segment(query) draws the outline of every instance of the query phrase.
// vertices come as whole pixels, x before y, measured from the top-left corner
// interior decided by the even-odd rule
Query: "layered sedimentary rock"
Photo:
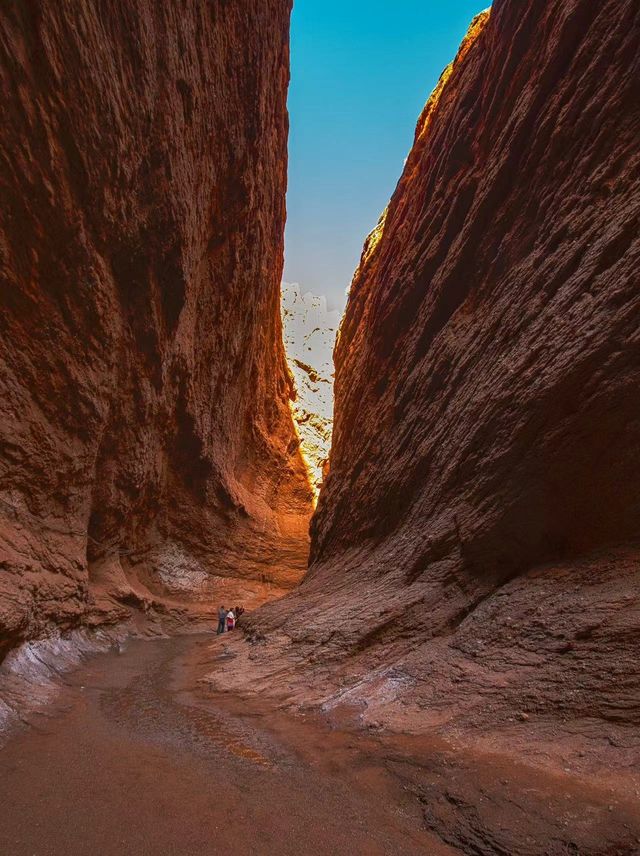
[[[640,103],[637,97],[640,51],[640,7],[633,1],[496,0],[490,13],[480,14],[419,119],[414,145],[388,209],[365,245],[336,347],[335,422],[329,472],[312,525],[312,566],[298,591],[252,618],[252,686],[303,703],[355,706],[369,723],[393,723],[405,730],[433,729],[492,751],[524,751],[542,764],[561,758],[582,774],[620,767],[628,776],[639,759],[640,679],[636,650],[640,639],[640,289]],[[274,681],[270,666],[276,650],[291,662],[285,682]]]
[[[312,488],[318,494],[328,467],[328,461],[331,444],[333,417],[333,349],[341,315],[337,310],[328,310],[326,297],[314,295],[310,292],[303,293],[299,285],[294,283],[282,283],[282,316],[285,348],[289,365],[295,381],[295,395],[292,407],[293,416],[301,442],[301,452],[307,464]]]
[[[0,132],[0,310],[0,645],[37,634],[52,623],[62,627],[124,615],[108,594],[127,604],[171,597],[178,601],[238,596],[256,602],[297,582],[306,566],[307,526],[312,497],[289,410],[291,387],[282,345],[279,297],[285,213],[289,0],[232,0],[216,3],[139,0],[80,3],[7,0],[0,11],[0,82],[4,115]]]

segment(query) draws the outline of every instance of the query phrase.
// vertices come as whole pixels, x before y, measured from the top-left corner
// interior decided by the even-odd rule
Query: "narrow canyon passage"
[[[419,115],[409,155],[397,163],[399,182],[363,248],[341,322],[323,299],[305,293],[284,273],[292,0],[102,0],[94,2],[7,0],[0,7],[0,390],[0,856],[207,856],[211,854],[507,856],[638,856],[640,852],[640,120],[640,5],[637,0],[498,0],[476,16]],[[245,607],[238,631],[215,637],[216,623],[235,622],[231,603]],[[383,93],[367,85],[367,104],[384,105]],[[378,167],[357,151],[373,182]]]

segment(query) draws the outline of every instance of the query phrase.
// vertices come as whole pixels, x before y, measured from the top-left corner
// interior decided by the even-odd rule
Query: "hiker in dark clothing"
[[[217,636],[225,632],[226,626],[226,617],[227,613],[225,607],[221,605],[218,611],[218,619]]]

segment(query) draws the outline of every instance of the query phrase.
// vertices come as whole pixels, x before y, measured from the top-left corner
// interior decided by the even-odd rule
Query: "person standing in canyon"
[[[235,627],[236,619],[235,615],[232,609],[230,609],[226,616],[226,628],[228,632],[232,631]]]
[[[225,632],[226,624],[226,618],[227,614],[224,606],[220,605],[218,612],[218,619],[217,636]]]

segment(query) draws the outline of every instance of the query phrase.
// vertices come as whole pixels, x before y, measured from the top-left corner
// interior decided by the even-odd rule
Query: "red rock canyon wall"
[[[640,535],[640,403],[633,391],[640,380],[638,262],[638,152],[640,111],[635,86],[639,54],[637,5],[617,0],[605,4],[544,2],[503,2],[474,23],[467,41],[419,121],[414,147],[382,224],[370,238],[354,280],[337,350],[336,428],[329,481],[314,527],[314,558],[320,565],[354,544],[374,547],[407,534],[408,583],[433,570],[433,563],[455,558],[472,580],[490,572],[500,581],[538,562],[573,555]]]
[[[126,616],[122,604],[164,599],[217,601],[218,594],[257,602],[298,582],[306,563],[307,524],[312,498],[288,407],[290,383],[282,346],[279,295],[285,213],[289,0],[202,2],[6,0],[0,11],[0,82],[4,115],[0,132],[0,366],[0,645],[38,634],[51,624],[65,627]]]

